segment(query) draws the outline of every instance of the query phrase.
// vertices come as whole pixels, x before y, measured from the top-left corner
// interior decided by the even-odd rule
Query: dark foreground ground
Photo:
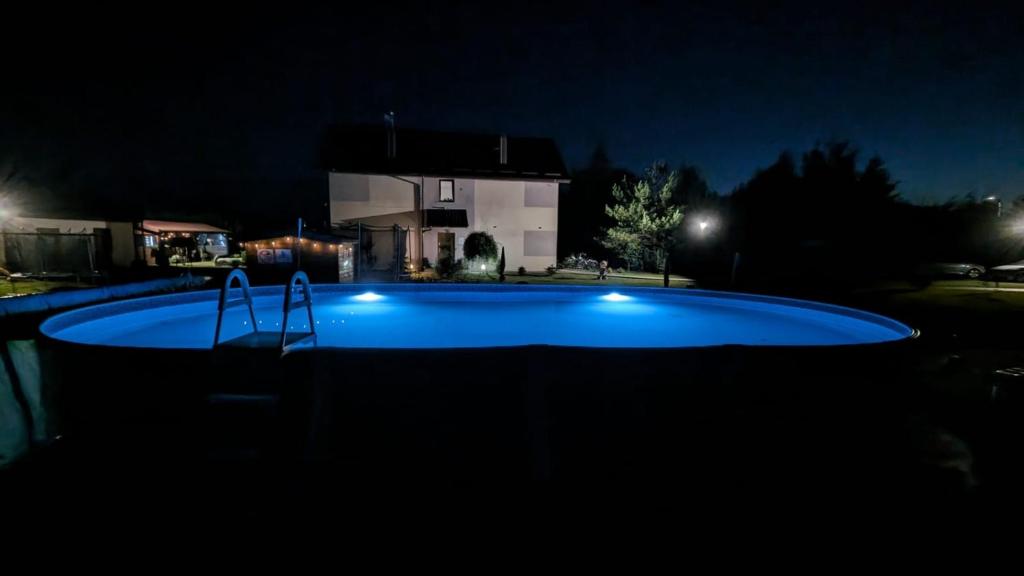
[[[826,299],[891,316],[921,330],[921,336],[897,356],[867,366],[831,365],[818,370],[821,395],[762,394],[757,401],[713,414],[694,404],[682,423],[670,424],[663,440],[572,447],[595,461],[610,449],[621,462],[643,462],[622,473],[606,470],[588,477],[586,464],[548,480],[440,479],[428,471],[378,458],[375,468],[349,463],[295,465],[294,460],[219,454],[205,459],[172,451],[157,455],[146,449],[145,428],[133,431],[132,449],[112,460],[66,438],[26,460],[4,475],[4,493],[12,497],[6,511],[9,524],[86,535],[106,521],[147,530],[187,530],[190,534],[300,529],[326,522],[337,530],[381,534],[412,527],[427,534],[452,524],[463,530],[507,530],[519,525],[560,538],[562,530],[630,530],[657,527],[664,537],[697,531],[726,539],[826,538],[843,533],[915,535],[982,539],[1007,536],[1004,526],[1016,524],[1024,487],[1024,379],[1013,368],[1024,367],[1024,285],[996,285],[979,282],[939,282],[925,288],[896,284]],[[777,375],[760,383],[766,390],[785,390]],[[624,426],[609,420],[608,429]]]

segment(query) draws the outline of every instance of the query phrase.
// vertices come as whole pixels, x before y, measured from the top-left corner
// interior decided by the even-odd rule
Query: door
[[[448,258],[452,264],[455,260],[455,234],[448,232],[438,232],[438,263]]]

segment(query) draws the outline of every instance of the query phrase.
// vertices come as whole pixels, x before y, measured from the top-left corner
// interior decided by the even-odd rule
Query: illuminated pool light
[[[352,297],[356,300],[363,302],[374,302],[383,299],[383,296],[370,291]]]
[[[601,296],[602,300],[610,302],[619,302],[628,301],[632,299],[630,296],[623,295],[616,292],[614,292]]]

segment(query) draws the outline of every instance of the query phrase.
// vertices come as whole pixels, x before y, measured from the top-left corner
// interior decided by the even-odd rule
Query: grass
[[[980,281],[960,280],[933,282],[923,287],[905,283],[891,283],[855,293],[843,303],[888,315],[919,329],[930,339],[943,340],[953,347],[992,348],[1006,348],[1024,345],[1024,330],[1020,329],[1024,322],[1024,284]]]
[[[893,306],[939,310],[996,313],[1024,311],[1024,284],[1012,283],[963,280],[965,281],[944,281],[934,282],[924,287],[915,287],[908,283],[898,284],[894,283],[871,290],[862,291],[861,294],[872,296]]]
[[[13,281],[6,279],[0,281],[0,298],[20,296],[45,293],[59,289],[69,289],[88,288],[93,286],[84,283],[72,281],[56,281],[29,279],[24,279]]]

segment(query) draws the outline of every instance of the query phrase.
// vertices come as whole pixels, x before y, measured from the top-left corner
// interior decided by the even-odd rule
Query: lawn
[[[892,284],[858,292],[850,297],[849,304],[888,315],[912,325],[933,337],[958,340],[964,345],[1001,348],[1024,345],[1024,332],[1020,328],[1024,318],[1024,284],[962,280],[934,282],[924,287],[915,287],[909,284]]]
[[[7,279],[2,279],[0,282],[0,298],[20,296],[44,293],[60,289],[62,290],[67,289],[88,288],[93,286],[91,285],[74,281],[56,281],[29,279],[21,279],[14,281]]]

